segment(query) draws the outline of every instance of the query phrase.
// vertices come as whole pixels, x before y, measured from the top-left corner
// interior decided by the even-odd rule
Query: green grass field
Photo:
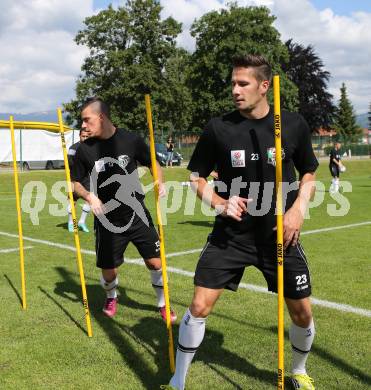
[[[75,255],[73,235],[66,231],[66,216],[54,217],[49,214],[49,205],[58,203],[51,195],[50,188],[56,181],[64,179],[64,172],[35,172],[20,173],[21,188],[31,181],[43,181],[47,187],[46,206],[40,214],[40,225],[32,225],[29,213],[22,213],[24,236],[42,241],[24,240],[27,299],[27,311],[22,311],[20,304],[20,286],[19,253],[3,251],[18,247],[16,209],[12,174],[0,173],[0,341],[0,389],[159,389],[160,384],[167,383],[170,376],[168,360],[166,328],[156,311],[154,295],[147,270],[139,265],[127,263],[120,268],[120,310],[114,319],[105,318],[101,312],[104,295],[99,283],[99,270],[95,268],[95,257],[91,254],[83,254],[88,296],[92,319],[93,339],[87,336]],[[344,194],[350,203],[350,210],[345,216],[329,217],[326,206],[337,203],[325,191],[322,205],[310,211],[311,218],[306,220],[303,231],[330,228],[325,231],[303,235],[302,240],[310,263],[314,298],[365,310],[359,313],[346,312],[343,305],[332,308],[313,305],[317,333],[308,365],[309,374],[316,380],[317,389],[371,389],[370,293],[371,249],[371,160],[347,162],[347,171],[342,178],[351,182],[353,191]],[[187,389],[274,389],[276,385],[277,343],[276,296],[241,288],[237,293],[225,292],[207,322],[207,334],[188,375]],[[213,218],[204,216],[197,201],[195,215],[184,215],[185,197],[180,210],[168,216],[168,223],[165,228],[167,254],[201,248],[211,228]],[[173,329],[176,342],[179,322],[194,293],[192,277],[169,272],[171,302],[180,317]],[[168,266],[181,270],[194,272],[199,253],[168,257]],[[242,282],[266,287],[263,278],[255,269],[247,269]],[[187,180],[188,174],[184,168],[165,170],[166,181]],[[94,251],[93,233],[80,235],[82,248]],[[318,179],[329,185],[327,161],[319,167]],[[290,346],[286,333],[285,353],[286,373],[290,365]],[[132,259],[139,257],[134,247],[129,247],[125,256]],[[154,209],[153,194],[149,193],[146,202],[152,213]],[[336,230],[331,228],[363,222],[370,223]],[[290,322],[285,311],[285,324],[287,331]],[[92,228],[93,217],[89,216],[88,225]],[[149,183],[148,173],[143,181]]]

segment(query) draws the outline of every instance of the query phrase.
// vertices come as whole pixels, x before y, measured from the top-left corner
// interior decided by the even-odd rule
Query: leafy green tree
[[[228,8],[207,13],[193,23],[190,34],[196,39],[196,48],[191,58],[191,65],[189,81],[195,105],[193,120],[193,127],[202,127],[212,115],[217,115],[233,108],[231,96],[231,61],[234,56],[247,53],[264,55],[271,63],[275,73],[280,74],[281,86],[282,108],[295,109],[297,102],[297,88],[287,77],[281,69],[280,63],[288,60],[288,54],[286,46],[280,40],[280,34],[272,25],[275,19],[267,7],[238,7],[236,3],[231,3]]]
[[[332,101],[333,97],[327,90],[327,87],[330,76],[330,72],[323,70],[324,66],[322,61],[314,51],[313,47],[310,45],[306,47],[295,43],[290,39],[285,44],[289,53],[289,60],[281,64],[282,68],[292,82],[298,87],[299,111],[307,121],[312,131],[319,129],[320,127],[329,128],[333,120],[333,116],[335,111],[335,106]]]
[[[368,119],[368,130],[371,131],[371,102],[369,106]]]
[[[356,118],[353,107],[348,97],[346,88],[345,83],[342,83],[342,87],[340,89],[341,94],[338,107],[336,111],[334,125],[340,137],[346,142],[352,142],[357,141],[362,131],[362,129],[358,126],[356,122]]]
[[[170,134],[177,139],[188,133],[190,124],[192,120],[193,106],[192,93],[186,84],[187,80],[187,74],[189,67],[190,55],[185,49],[177,48],[173,56],[170,57],[165,65],[163,74],[165,87],[161,90],[157,90],[152,96],[157,105],[158,109],[156,114],[158,121],[162,123],[162,131],[166,137]]]
[[[111,107],[113,124],[144,133],[147,132],[144,98],[144,93],[150,91],[153,97],[152,102],[155,129],[159,132],[169,121],[164,114],[167,110],[167,106],[160,106],[158,101],[159,91],[167,93],[167,79],[173,65],[171,58],[177,57],[176,38],[181,31],[181,24],[170,17],[164,20],[160,18],[161,8],[159,1],[153,0],[127,0],[125,7],[120,7],[116,10],[110,6],[96,15],[85,19],[85,28],[78,33],[75,39],[77,44],[87,46],[90,51],[82,67],[82,74],[77,81],[76,90],[76,98],[65,105],[65,109],[70,113],[70,122],[74,120],[79,121],[79,105],[88,97],[94,95],[101,96]],[[174,101],[167,101],[174,111]],[[174,127],[180,124],[174,123]]]

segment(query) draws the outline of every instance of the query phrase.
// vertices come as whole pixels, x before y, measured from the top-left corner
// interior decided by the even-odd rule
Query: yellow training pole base
[[[284,294],[283,271],[283,217],[282,194],[282,162],[281,127],[280,91],[279,75],[275,75],[273,79],[274,105],[274,125],[275,145],[276,167],[276,202],[277,224],[277,275],[278,297],[278,379],[277,388],[280,390],[284,390],[284,305]]]

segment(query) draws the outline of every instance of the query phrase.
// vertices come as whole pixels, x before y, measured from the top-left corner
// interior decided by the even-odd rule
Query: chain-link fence
[[[345,155],[349,157],[362,156],[371,156],[371,139],[368,139],[369,143],[364,143],[364,141],[360,140],[357,142],[350,142],[346,140],[342,139],[338,139],[334,137],[328,136],[321,136],[315,133],[312,137],[312,143],[314,151],[317,157],[324,157],[329,155],[331,150],[334,146],[334,141],[339,141],[341,144],[341,150],[342,154],[347,154]]]

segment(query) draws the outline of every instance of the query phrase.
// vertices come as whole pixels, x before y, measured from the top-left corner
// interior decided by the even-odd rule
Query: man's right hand
[[[253,201],[253,199],[249,199],[236,196],[233,196],[228,199],[222,204],[216,206],[215,208],[221,216],[225,217],[229,217],[237,221],[241,221],[242,220],[241,216],[247,212],[247,205]]]
[[[86,199],[88,202],[90,206],[93,213],[97,216],[105,214],[104,206],[100,199],[93,193],[90,192]]]

